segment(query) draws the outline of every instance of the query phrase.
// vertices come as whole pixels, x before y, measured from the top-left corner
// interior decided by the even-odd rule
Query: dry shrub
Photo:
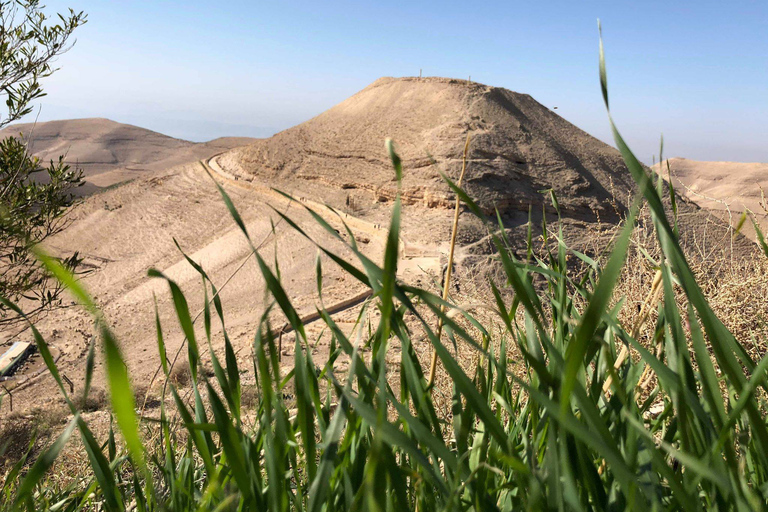
[[[768,258],[719,219],[711,217],[694,225],[681,226],[681,245],[699,285],[716,315],[756,361],[768,354]],[[635,324],[642,305],[649,297],[656,271],[646,254],[659,261],[661,252],[647,209],[642,209],[632,239],[632,244],[614,293],[614,305],[620,300],[625,301],[618,318],[628,329]],[[494,264],[492,256],[465,260],[466,267],[459,272],[462,293],[452,293],[452,302],[463,306],[481,304],[485,307],[472,309],[471,314],[491,332],[491,347],[497,353],[506,330],[494,310],[496,305],[487,282],[490,276],[504,292],[509,290],[499,264]],[[604,224],[599,226],[591,226],[573,247],[605,264],[619,228]],[[433,396],[438,413],[449,417],[454,384],[444,370],[438,369]],[[477,350],[462,342],[454,350],[449,340],[443,337],[443,343],[449,347],[464,370],[470,373],[477,363]],[[649,348],[653,348],[651,339],[657,318],[657,303],[650,306],[650,312],[639,333],[638,339]],[[514,372],[521,378],[525,371],[521,356],[514,340],[506,338],[506,346],[511,363],[516,365]],[[431,345],[426,339],[420,343],[415,343],[414,348],[423,364],[428,361]],[[674,287],[680,313],[685,318],[688,304],[682,289]],[[586,270],[575,257],[568,257],[574,279]],[[557,224],[549,224],[551,251],[556,252]],[[545,251],[541,243],[534,248],[540,257],[545,257]],[[471,332],[473,328],[458,316],[459,324]],[[521,307],[516,318],[519,324],[524,323]],[[640,358],[635,351],[630,351],[636,361]],[[587,304],[578,304],[578,309],[582,311]],[[567,240],[569,235],[566,225],[565,234]]]
[[[105,390],[100,387],[93,387],[86,398],[82,393],[75,398],[73,402],[78,410],[85,412],[93,412],[101,410],[109,406],[109,398]]]
[[[174,385],[180,388],[188,386],[192,381],[192,376],[188,364],[184,361],[179,360],[173,367],[170,372],[169,379]]]
[[[136,384],[134,387],[134,396],[137,407],[145,409],[154,409],[160,406],[161,401],[160,400],[157,392],[145,384]]]
[[[768,260],[755,246],[747,245],[730,227],[714,224],[696,232],[681,232],[681,244],[696,279],[712,310],[728,329],[747,349],[753,359],[760,359],[766,352],[766,338],[768,334]],[[625,325],[632,325],[641,305],[648,297],[656,271],[644,253],[658,260],[661,252],[653,233],[648,227],[640,227],[633,235],[634,248],[630,251],[615,293],[617,299],[623,297],[626,303],[619,317]],[[647,341],[657,318],[655,304],[640,336]],[[688,304],[681,289],[674,287],[680,314],[685,317]]]
[[[37,408],[24,413],[14,413],[10,414],[0,421],[0,474],[4,473],[25,455],[29,451],[28,463],[31,463],[42,448],[49,445],[67,419],[67,410],[62,407],[50,407],[48,408]]]
[[[730,331],[743,343],[753,359],[758,359],[764,356],[768,351],[768,259],[763,256],[757,256],[740,261],[717,279],[711,281],[704,291],[712,308]]]
[[[256,406],[258,399],[260,395],[257,386],[254,384],[242,384],[241,389],[241,407],[244,409],[250,409]]]

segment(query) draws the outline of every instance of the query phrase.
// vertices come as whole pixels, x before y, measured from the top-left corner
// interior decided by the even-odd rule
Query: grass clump
[[[378,323],[367,330],[360,321],[350,336],[323,307],[322,264],[317,262],[319,313],[332,337],[330,358],[320,366],[312,358],[308,336],[274,269],[251,247],[268,289],[272,309],[281,311],[295,332],[293,369],[283,375],[277,339],[266,311],[254,336],[252,369],[257,386],[246,386],[225,326],[224,310],[216,287],[199,264],[188,258],[205,283],[204,336],[199,339],[184,295],[174,282],[155,270],[150,275],[167,281],[188,349],[183,372],[168,365],[162,325],[157,321],[158,347],[172,407],[162,398],[150,445],[140,433],[135,401],[118,343],[88,295],[56,262],[41,255],[42,260],[92,313],[101,332],[114,417],[126,445],[121,450],[111,429],[105,446],[99,445],[64,386],[59,386],[73,415],[60,437],[34,463],[17,486],[8,478],[0,496],[6,506],[68,510],[357,510],[761,510],[768,499],[768,429],[760,393],[768,388],[768,356],[756,361],[713,312],[680,247],[676,224],[667,217],[662,199],[668,191],[644,171],[614,127],[616,141],[640,191],[605,266],[559,241],[543,255],[517,260],[502,225],[487,225],[510,294],[491,283],[501,334],[434,294],[396,281],[401,201],[395,200],[382,266],[362,254],[351,235],[344,238],[308,207],[317,222],[350,251],[354,259],[346,260],[316,241],[319,250],[373,292],[362,310],[379,309]],[[650,301],[652,338],[661,349],[653,351],[637,340],[639,329],[619,317],[623,300],[615,296],[641,201],[649,209],[660,252],[654,260],[659,302]],[[78,431],[93,471],[91,477],[62,489],[45,474],[73,432]],[[451,381],[449,413],[436,408],[424,367],[414,348],[415,337],[426,337]],[[478,358],[468,367],[457,362],[452,349],[460,344],[473,348]],[[221,358],[211,348],[211,325],[221,322],[225,350]],[[248,232],[229,196],[220,188],[225,205],[250,244]],[[44,340],[33,327],[37,343],[55,379],[60,380]],[[462,202],[481,219],[485,218],[461,188],[446,180]],[[579,258],[587,270],[574,277],[568,259]],[[84,394],[87,398],[93,369],[93,349],[89,356]],[[347,373],[337,372],[333,362],[343,356],[350,361]],[[388,360],[388,347],[400,345],[399,361]],[[202,354],[207,348],[212,372],[202,372]],[[278,212],[299,233],[315,241],[291,219]],[[601,57],[602,92],[608,105],[604,65]],[[446,335],[441,338],[432,327],[436,316]],[[391,366],[396,366],[399,382],[390,382]],[[616,364],[622,350],[636,354]],[[398,178],[402,173],[397,156],[392,155]],[[522,355],[520,360],[509,360],[513,348]],[[681,293],[687,305],[679,308]]]

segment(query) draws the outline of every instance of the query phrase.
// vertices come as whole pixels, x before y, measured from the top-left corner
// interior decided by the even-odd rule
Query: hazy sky
[[[608,142],[610,135],[599,89],[597,17],[602,19],[614,119],[638,155],[647,162],[657,153],[660,133],[665,133],[665,155],[707,160],[768,161],[768,1],[707,1],[565,1],[561,2],[391,1],[164,1],[48,0],[49,11],[70,7],[88,12],[90,22],[79,30],[75,47],[58,61],[61,70],[44,84],[49,95],[41,101],[40,120],[82,117],[105,117],[146,127],[181,138],[204,140],[225,135],[266,136],[310,118],[351,95],[381,76],[437,75],[464,78],[529,94],[579,127]]]

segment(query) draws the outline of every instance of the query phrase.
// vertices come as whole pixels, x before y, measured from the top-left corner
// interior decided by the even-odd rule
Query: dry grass
[[[704,225],[681,233],[681,245],[686,253],[695,276],[714,313],[747,350],[753,360],[760,360],[768,351],[768,259],[754,245],[754,250],[745,250],[744,245],[733,243],[741,235],[715,217],[710,217]],[[619,318],[628,331],[636,324],[644,302],[648,301],[657,269],[647,256],[660,260],[661,251],[652,229],[648,212],[644,209],[632,238],[632,246],[614,292],[614,305],[623,300]],[[465,268],[459,270],[460,294],[454,286],[449,300],[464,307],[470,306],[472,315],[491,332],[491,348],[498,352],[502,338],[508,334],[495,311],[495,305],[486,281],[493,268]],[[603,265],[608,256],[610,247],[619,230],[617,226],[602,224],[591,227],[590,233],[581,241],[579,249],[597,259]],[[433,396],[437,410],[449,422],[454,383],[445,371],[438,367],[433,388]],[[646,305],[647,315],[639,326],[637,338],[648,348],[656,350],[653,339],[660,299],[657,294],[655,303]],[[477,350],[460,342],[452,352],[465,371],[471,372],[477,364]],[[526,372],[519,349],[513,339],[505,339],[509,359],[516,367],[510,370],[522,379]],[[425,340],[414,345],[419,358],[425,366],[430,362],[431,344]],[[678,310],[684,313],[689,305],[682,290],[676,289]],[[559,226],[553,222],[548,226],[550,244],[554,243]],[[650,371],[641,396],[647,396],[655,381]],[[572,279],[578,277],[584,270],[572,256],[568,262],[574,262]],[[539,237],[538,256],[544,258],[546,254],[543,237]],[[461,326],[480,336],[468,322],[460,321]],[[521,308],[515,318],[521,326],[524,319]],[[640,358],[635,350],[630,350],[630,355],[637,362]],[[570,235],[565,227],[564,236]],[[505,283],[496,281],[502,288]]]
[[[29,451],[32,461],[37,454],[53,440],[67,420],[67,410],[62,407],[48,407],[46,408],[36,408],[30,411],[13,413],[0,420],[0,475],[4,475],[6,471],[25,455]]]

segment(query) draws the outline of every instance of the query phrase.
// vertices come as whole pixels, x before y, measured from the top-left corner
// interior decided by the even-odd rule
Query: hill
[[[96,190],[135,178],[140,173],[147,171],[165,169],[173,166],[195,161],[236,146],[246,144],[254,139],[238,137],[226,137],[203,143],[196,143],[171,137],[146,129],[101,118],[62,120],[37,123],[22,123],[9,126],[0,131],[0,137],[22,136],[29,141],[31,153],[41,158],[44,162],[64,155],[67,162],[83,170],[87,183],[81,192],[90,193]]]
[[[498,209],[507,228],[518,231],[512,238],[523,245],[529,212],[538,224],[545,208],[551,221],[555,216],[548,191],[554,191],[570,243],[578,247],[594,246],[595,230],[618,223],[637,190],[619,152],[551,111],[529,95],[464,80],[441,78],[381,78],[351,97],[305,123],[218,156],[213,163],[239,179],[261,183],[324,202],[378,222],[385,222],[396,191],[395,177],[382,142],[387,138],[395,139],[404,166],[403,197],[414,211],[403,220],[408,238],[428,244],[448,240],[452,216],[445,213],[453,204],[453,195],[440,176],[442,172],[456,181],[460,172],[464,141],[469,134],[471,139],[465,188],[488,215]],[[693,237],[707,230],[724,240],[725,224],[691,202],[679,200],[680,222]],[[463,216],[459,242],[472,254],[484,254],[488,249],[484,229],[469,216]]]
[[[209,142],[200,161],[160,169],[186,150],[188,156],[201,149],[184,142],[126,126],[130,141],[147,136],[145,152],[131,141],[137,160],[161,146],[131,182],[85,199],[71,211],[69,229],[49,241],[48,249],[61,256],[79,251],[91,272],[83,278],[125,346],[127,361],[137,382],[149,383],[158,366],[154,300],[164,325],[175,325],[174,308],[166,283],[146,276],[151,266],[173,279],[187,292],[193,314],[203,309],[200,278],[181,253],[175,243],[203,267],[220,289],[232,341],[244,358],[250,351],[254,331],[267,307],[265,284],[245,242],[212,182],[211,175],[227,189],[263,259],[280,268],[284,288],[301,316],[317,312],[317,283],[315,279],[317,248],[274,212],[285,212],[317,242],[348,257],[337,236],[350,240],[340,221],[347,222],[362,253],[380,263],[397,184],[383,143],[386,136],[395,138],[404,161],[404,198],[398,278],[438,292],[447,261],[452,217],[452,196],[439,173],[457,178],[465,136],[472,135],[467,188],[487,212],[500,208],[514,249],[525,247],[529,207],[536,221],[550,201],[546,189],[556,190],[568,243],[593,255],[611,243],[616,226],[635,189],[618,152],[564,120],[527,95],[456,79],[386,79],[381,80],[314,119],[264,140],[211,157],[232,141]],[[496,268],[484,226],[470,214],[461,215],[455,273],[456,299],[487,300],[476,283],[484,284]],[[72,376],[81,376],[94,325],[83,310],[65,307],[41,319],[37,326],[61,352],[60,367]],[[325,256],[319,257],[323,264],[323,301],[328,308],[341,307],[333,317],[346,330],[360,313],[361,285]],[[748,250],[754,244],[730,236],[721,223],[712,223],[707,212],[681,198],[679,205],[681,233],[704,243],[707,257],[717,256],[710,246],[726,239],[729,250]],[[51,380],[14,391],[16,403],[46,407],[59,396]],[[337,232],[331,234],[320,227],[300,205],[313,206]],[[312,348],[315,361],[324,361],[332,347],[328,336]],[[170,354],[183,345],[184,336],[175,331],[164,338]],[[102,146],[119,147],[117,134],[99,138],[85,133],[79,140],[99,140]],[[304,200],[290,202],[269,187],[284,189]],[[222,348],[221,328],[213,325],[213,348]],[[14,333],[0,333],[0,347],[12,341]],[[320,336],[320,322],[306,327],[311,336]],[[289,367],[293,349],[290,340],[283,351]],[[107,121],[91,120],[90,126],[115,126]],[[286,321],[273,309],[274,326]],[[65,146],[50,139],[54,153]],[[320,202],[338,207],[338,212],[327,211]]]
[[[472,134],[467,189],[487,212],[499,207],[501,211],[537,209],[550,199],[541,190],[551,189],[556,192],[566,213],[575,216],[614,215],[612,200],[623,206],[632,185],[617,152],[546,108],[528,95],[467,81],[441,78],[382,78],[338,105],[310,120],[271,137],[234,150],[218,158],[222,166],[259,180],[310,184],[314,190],[336,189],[355,190],[368,201],[393,199],[396,189],[390,164],[382,147],[386,136],[396,141],[407,172],[403,184],[406,200],[428,206],[450,206],[451,193],[438,174],[442,172],[456,180],[460,169],[465,135]]]
[[[768,203],[764,192],[768,187],[768,163],[756,163],[713,161],[699,161],[682,158],[671,158],[654,166],[654,170],[661,168],[662,176],[670,180],[680,193],[704,208],[721,212],[726,217],[729,211],[732,222],[738,222],[741,212],[748,210],[755,213],[757,220],[768,229]],[[751,228],[747,227],[747,232],[751,233]]]

